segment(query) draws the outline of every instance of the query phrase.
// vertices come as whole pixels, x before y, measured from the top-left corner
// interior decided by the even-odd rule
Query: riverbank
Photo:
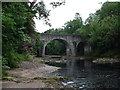
[[[116,58],[118,59],[112,58],[99,58],[95,60],[93,60],[93,63],[103,64],[112,63],[110,64],[115,63],[120,63],[120,59]]]
[[[64,78],[53,75],[51,75],[49,74],[59,69],[58,67],[50,66],[43,63],[41,63],[41,59],[39,58],[34,58],[33,62],[27,61],[22,61],[22,62],[19,68],[14,69],[6,71],[11,75],[8,77],[4,78],[4,80],[2,82],[2,88],[63,88],[63,84],[62,86],[60,83],[57,83],[61,80],[64,80]]]
[[[62,57],[58,56],[47,56],[49,57],[45,57],[43,61],[42,59],[42,62],[47,64],[50,65],[60,67],[65,65],[68,60],[92,60],[93,63],[97,65],[103,65],[107,67],[108,66],[112,67],[116,67],[116,68],[120,67],[120,58],[106,58],[92,57],[83,57],[85,56],[81,57],[70,57],[60,56]]]
[[[93,61],[94,65],[95,64],[107,66],[119,68],[120,66],[120,59],[118,58],[98,58],[94,60]]]

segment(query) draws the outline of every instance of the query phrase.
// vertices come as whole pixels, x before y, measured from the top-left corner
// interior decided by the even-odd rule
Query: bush
[[[120,51],[116,49],[114,50],[110,50],[102,55],[101,56],[105,57],[109,57],[120,58],[120,52],[119,54]]]
[[[20,54],[14,51],[9,51],[11,52],[6,53],[4,57],[3,55],[2,61],[0,61],[1,64],[2,62],[2,77],[3,79],[8,76],[10,75],[5,71],[8,70],[11,68],[18,68],[20,66],[20,62],[23,60],[30,61],[31,60],[28,55]]]
[[[7,67],[14,68],[18,68],[20,64],[21,61],[24,60],[29,60],[31,59],[27,56],[22,54],[20,54],[14,51],[12,51],[8,52],[5,56],[5,58],[3,58],[3,70],[4,68],[4,67],[9,66]]]

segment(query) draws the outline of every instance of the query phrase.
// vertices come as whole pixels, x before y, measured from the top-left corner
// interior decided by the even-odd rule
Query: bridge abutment
[[[70,42],[69,45],[70,43],[70,51],[71,55],[69,56],[76,56],[76,48],[74,44],[75,43]]]

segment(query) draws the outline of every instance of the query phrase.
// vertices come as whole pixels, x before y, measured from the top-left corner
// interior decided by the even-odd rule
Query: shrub
[[[20,54],[14,51],[9,51],[11,52],[6,53],[5,58],[3,60],[3,67],[7,66],[11,68],[18,68],[20,64],[21,61],[24,60],[30,60],[30,58],[26,55]]]

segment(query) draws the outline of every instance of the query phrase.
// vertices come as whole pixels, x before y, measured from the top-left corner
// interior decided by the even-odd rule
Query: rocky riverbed
[[[61,80],[64,80],[64,78],[53,75],[54,76],[50,76],[50,72],[51,73],[59,69],[60,68],[51,66],[41,63],[41,59],[39,58],[34,58],[33,62],[26,61],[22,61],[22,62],[19,68],[14,69],[6,71],[10,74],[10,76],[5,78],[6,79],[2,81],[2,88],[59,88],[64,86],[58,83],[60,79]]]
[[[111,67],[120,68],[120,59],[118,58],[98,58],[94,60],[93,59],[93,63],[99,65],[110,66]]]
[[[120,63],[120,59],[116,58],[100,58],[93,60],[93,63],[104,64],[109,64]]]

